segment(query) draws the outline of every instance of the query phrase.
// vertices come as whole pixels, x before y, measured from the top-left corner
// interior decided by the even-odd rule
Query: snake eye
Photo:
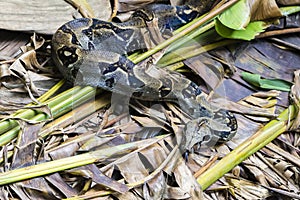
[[[57,52],[59,59],[63,64],[63,66],[68,67],[72,64],[78,61],[78,55],[76,53],[76,48],[74,47],[69,47],[65,46],[61,48],[57,50]]]

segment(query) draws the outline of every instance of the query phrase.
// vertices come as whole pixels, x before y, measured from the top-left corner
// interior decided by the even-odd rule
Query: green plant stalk
[[[141,61],[155,53],[163,48],[167,47],[169,45],[175,41],[181,38],[203,24],[212,19],[224,10],[231,6],[240,0],[233,0],[226,3],[220,7],[221,8],[215,10],[207,15],[197,19],[193,21],[193,22],[186,25],[181,29],[179,29],[178,33],[177,31],[175,36],[174,36],[157,46],[153,49],[148,51],[141,55],[140,55],[132,60],[135,64]],[[6,120],[2,122],[0,122],[0,134],[5,132],[17,126],[17,122],[14,120]],[[31,110],[24,110],[26,111],[22,111],[22,115],[21,113],[14,117],[28,119],[32,118],[36,113],[35,111]],[[63,109],[65,108],[60,108]]]
[[[78,121],[91,114],[96,110],[98,110],[106,106],[110,103],[110,95],[103,95],[105,96],[98,97],[98,98],[95,102],[91,103],[92,102],[85,102],[87,103],[81,105],[68,113],[59,117],[53,121],[52,121],[44,126],[39,134],[39,137],[45,137],[54,131],[67,126],[68,125],[72,124],[77,121]],[[5,144],[15,138],[18,134],[20,130],[20,126],[18,126],[5,133],[2,137],[0,146]],[[42,113],[41,113],[35,118],[30,120],[32,120],[41,121],[45,119],[47,116],[46,116]],[[7,158],[9,158],[13,155],[13,151],[9,151],[7,154]],[[4,160],[1,157],[0,162],[1,164]],[[74,116],[76,116],[76,119],[74,119]]]
[[[41,96],[37,99],[38,101],[42,103],[46,101],[55,93],[63,86],[66,81],[63,79],[61,80],[52,87],[52,88],[47,91]],[[32,103],[27,106],[34,106],[35,104],[36,103]]]
[[[159,45],[153,49],[148,51],[141,55],[140,55],[134,59],[133,60],[134,63],[137,63],[141,61],[160,50],[166,47],[170,44],[196,29],[198,27],[210,20],[212,19],[224,10],[226,10],[226,9],[234,4],[240,0],[233,0],[224,4],[219,8],[204,16],[194,20],[193,22],[186,25],[182,28],[175,32],[175,36],[172,37]],[[16,121],[12,120],[7,120],[2,123],[0,121],[0,134],[16,126],[18,126],[17,125]],[[24,113],[17,116],[17,117],[21,118],[28,119],[32,118],[36,113],[32,110],[29,110]]]
[[[102,108],[106,106],[110,103],[110,95],[103,95],[105,96],[98,97],[98,99],[94,102],[87,102],[65,114],[51,122],[44,126],[39,134],[40,137],[44,137],[50,134],[51,132],[67,126],[68,125],[80,120],[89,115]],[[76,119],[74,119],[74,116],[76,116]]]
[[[239,1],[241,0],[233,0],[224,4],[220,7],[219,8],[212,11],[208,14],[202,17],[191,22],[184,26],[184,30],[180,31],[181,32],[176,32],[176,34],[167,40],[166,40],[155,47],[156,48],[151,49],[144,53],[140,55],[136,58],[132,60],[132,62],[137,63],[147,58],[157,52],[163,49],[179,39],[190,33],[194,30],[201,26],[205,23],[209,21],[225,10],[233,5]]]
[[[202,189],[204,190],[228,172],[234,167],[259,150],[269,143],[290,127],[290,120],[294,119],[297,113],[295,106],[291,105],[281,113],[277,119],[271,121],[256,133],[249,138],[237,147],[223,158],[217,163],[202,174],[197,178],[197,182],[200,184]]]
[[[78,92],[71,94],[73,95],[63,101],[56,104],[48,104],[51,109],[51,112],[54,118],[55,118],[64,114],[77,106],[96,96],[97,90],[94,88],[89,86],[85,86],[87,87],[81,88]]]
[[[96,95],[96,89],[88,86],[81,89],[79,88],[81,87],[75,87],[73,88],[67,92],[62,93],[56,97],[51,99],[44,103],[48,103],[48,105],[54,118],[64,114],[69,111],[75,106],[81,104],[86,101],[90,99]],[[0,136],[0,146],[7,144],[17,136],[20,130],[20,126],[17,125],[12,129],[4,133]],[[49,116],[43,113],[34,113],[36,114],[32,117],[27,120],[29,120],[35,122],[39,122],[41,121],[46,120],[50,117]]]
[[[211,50],[224,46],[238,42],[237,40],[223,40],[218,42],[217,42],[203,46],[199,48],[198,46],[196,47],[193,46],[189,47],[184,47],[169,53],[170,54],[167,54],[160,59],[158,63],[160,67],[164,67],[173,64],[198,55],[208,51]]]
[[[6,144],[11,140],[16,137],[20,129],[16,120],[9,119],[4,121],[0,122],[0,134],[1,132],[0,139],[0,146]],[[51,99],[44,102],[44,104],[49,104],[49,108],[50,108],[59,102],[61,102],[65,99],[69,99],[73,94],[78,92],[80,89],[80,87],[75,87],[62,93]],[[23,109],[21,110],[12,116],[15,117],[22,119],[29,120],[33,120],[38,113],[38,112],[32,109]],[[50,93],[45,94],[48,96],[49,94]],[[54,91],[51,88],[52,92]]]
[[[78,155],[47,162],[38,164],[31,166],[26,167],[12,170],[7,172],[0,173],[0,185],[10,184],[11,183],[33,178],[69,169],[102,161],[114,155],[117,155],[123,153],[127,153],[137,149],[141,146],[140,145],[145,143],[145,141],[138,141],[136,142],[128,143],[99,150]],[[154,140],[159,140],[160,138],[156,138],[148,139],[150,144]]]
[[[8,143],[14,139],[18,134],[21,129],[20,130],[20,126],[17,125],[17,126],[10,130],[0,136],[0,146],[2,146]],[[31,118],[30,121],[39,122],[44,120],[48,118],[48,116],[47,115],[43,113],[40,113],[36,115]]]
[[[179,47],[184,45],[191,41],[193,39],[207,31],[214,27],[215,24],[213,20],[212,22],[211,22],[200,28],[187,35],[186,35],[181,39],[177,41],[177,42],[170,45],[166,51],[165,54],[167,54],[174,51],[175,49],[179,48]]]
[[[56,84],[48,91],[46,92],[40,97],[37,100],[42,103],[44,102],[49,98],[63,85],[65,81],[63,79]],[[19,124],[14,120],[10,119],[7,119],[0,121],[0,134],[1,134],[17,126]],[[32,118],[36,113],[37,112],[31,109],[23,109],[19,110],[11,115],[14,117],[28,119]],[[25,107],[34,106],[34,103],[31,103]]]
[[[282,14],[282,15],[286,16],[292,14],[293,14],[300,11],[300,6],[288,6],[284,7],[281,7],[280,10]]]

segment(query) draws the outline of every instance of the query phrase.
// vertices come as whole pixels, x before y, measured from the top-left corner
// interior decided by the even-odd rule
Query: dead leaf
[[[147,5],[148,4],[153,3],[158,0],[137,0],[139,1],[135,0],[119,0],[118,3],[118,11],[121,12],[126,12],[131,11],[136,9],[141,8]]]
[[[8,77],[12,74],[11,73],[9,69],[9,65],[7,64],[3,64],[1,65],[0,66],[0,80],[1,80],[6,77]]]
[[[218,62],[212,59],[208,54],[205,53],[200,55],[186,60],[186,61],[183,62],[190,68],[199,76],[201,77],[208,86],[208,89],[211,90],[215,89],[220,83],[224,77],[225,76],[225,72],[223,67],[220,62]]]
[[[92,164],[85,166],[76,168],[74,169],[68,170],[68,173],[84,177],[88,179],[92,179],[96,184],[98,184],[104,188],[102,189],[108,188],[111,190],[115,191],[122,194],[128,191],[130,189],[124,184],[120,183],[117,181],[113,179],[108,177],[102,173],[96,165]]]
[[[2,17],[0,20],[0,28],[2,29],[18,31],[33,32],[41,33],[46,34],[52,34],[63,24],[73,19],[74,14],[78,18],[82,17],[74,7],[65,1],[57,0],[42,2],[30,0],[29,1],[21,0],[14,0],[10,2],[1,1],[1,5],[6,11],[2,13]],[[109,18],[111,11],[110,4],[110,0],[103,0],[99,2],[98,0],[89,0],[85,2],[80,2],[76,4],[77,8],[85,14],[92,12],[94,12],[96,17],[105,20]],[[86,9],[86,6],[81,5],[90,5],[91,9]]]
[[[275,0],[270,0],[266,1],[260,0],[251,0],[249,1],[248,1],[251,8],[251,21],[255,21],[268,19],[273,18],[278,18],[282,16],[281,12],[277,5]]]
[[[238,179],[233,177],[226,176],[226,180],[233,186],[236,188],[234,196],[237,198],[252,199],[263,199],[268,197],[271,196],[271,193],[266,189],[258,184],[253,183],[247,180],[242,179]]]
[[[290,94],[292,101],[293,99],[294,104],[297,108],[299,111],[300,107],[300,70],[298,70],[294,72],[294,84],[291,88],[291,92]],[[294,130],[299,128],[300,126],[300,115],[299,112],[295,119],[291,128],[291,130]]]

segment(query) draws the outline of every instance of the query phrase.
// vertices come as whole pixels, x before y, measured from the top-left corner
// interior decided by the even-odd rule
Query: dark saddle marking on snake
[[[237,121],[233,114],[223,109],[211,106],[204,98],[201,91],[197,85],[182,75],[177,73],[158,68],[154,65],[149,63],[135,64],[125,57],[129,52],[133,52],[137,50],[143,50],[147,49],[141,29],[149,29],[148,22],[154,19],[158,19],[158,27],[163,37],[170,34],[173,30],[192,20],[201,14],[205,10],[202,5],[197,7],[199,10],[187,5],[174,7],[167,5],[151,5],[135,12],[129,21],[122,23],[114,23],[93,19],[82,18],[73,20],[61,26],[53,36],[52,44],[53,60],[66,79],[77,84],[99,87],[109,91],[131,96],[139,99],[150,100],[170,101],[178,103],[182,110],[189,114],[193,119],[186,124],[185,132],[181,146],[181,150],[190,150],[194,144],[202,142],[219,141],[227,141],[233,137],[237,130]]]

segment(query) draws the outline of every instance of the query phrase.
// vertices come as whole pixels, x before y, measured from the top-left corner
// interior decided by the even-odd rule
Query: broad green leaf
[[[290,91],[290,86],[291,88],[292,84],[286,81],[279,79],[262,79],[260,75],[258,74],[252,74],[247,72],[243,72],[242,74],[242,78],[249,83],[257,87],[259,87],[265,89],[271,89],[283,91]]]
[[[250,22],[247,27],[243,30],[236,30],[229,28],[225,26],[217,19],[215,21],[215,28],[218,34],[225,38],[236,39],[249,40],[247,41],[254,39],[256,35],[257,35],[265,30],[269,25],[268,26],[265,22],[261,21]]]
[[[237,30],[242,30],[247,26],[250,21],[250,9],[248,5],[247,0],[241,0],[235,4],[221,14],[218,18],[219,21],[225,26],[232,29]]]

